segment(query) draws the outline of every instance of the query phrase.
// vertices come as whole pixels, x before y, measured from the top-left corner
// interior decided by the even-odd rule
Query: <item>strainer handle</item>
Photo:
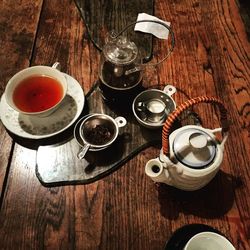
[[[199,103],[213,103],[217,105],[218,105],[220,113],[220,120],[222,127],[222,133],[226,133],[229,129],[229,125],[227,117],[227,111],[225,107],[221,101],[214,97],[201,96],[201,97],[194,98],[189,100],[178,106],[178,108],[171,113],[168,117],[164,124],[162,131],[162,146],[163,152],[165,155],[169,155],[169,136],[171,128],[173,124],[181,113],[185,110],[192,106],[193,106]]]

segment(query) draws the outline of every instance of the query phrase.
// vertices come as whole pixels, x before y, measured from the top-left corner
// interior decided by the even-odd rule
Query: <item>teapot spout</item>
[[[158,182],[166,183],[168,179],[168,175],[166,171],[164,171],[163,163],[158,159],[160,158],[155,158],[150,160],[146,163],[145,170],[146,175],[150,177],[153,181]]]

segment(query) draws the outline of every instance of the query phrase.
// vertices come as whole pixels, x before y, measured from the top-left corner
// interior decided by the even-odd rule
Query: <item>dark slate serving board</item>
[[[161,141],[161,129],[152,130],[143,127],[139,125],[134,116],[132,111],[131,104],[127,99],[127,103],[115,104],[104,101],[102,94],[99,88],[99,83],[96,83],[91,91],[86,95],[86,105],[85,110],[79,119],[89,113],[104,113],[114,117],[121,116],[125,117],[127,121],[127,125],[120,129],[120,133],[118,139],[108,148],[104,150],[95,152],[88,152],[85,157],[85,159],[79,160],[77,157],[77,152],[79,151],[80,147],[77,141],[74,137],[65,143],[51,146],[40,146],[37,151],[37,159],[36,172],[37,176],[43,185],[50,186],[73,184],[86,184],[95,181],[112,172],[121,166],[135,155],[150,145],[160,145]]]
[[[131,1],[109,0],[102,1],[96,0],[74,0],[80,12],[85,24],[89,34],[90,38],[95,45],[98,49],[102,50],[105,43],[105,39],[109,33],[113,30],[118,33],[129,24],[136,21],[139,13],[146,13],[154,16],[154,0],[135,0]],[[152,50],[152,37],[151,35],[133,31],[134,27],[130,27],[125,34],[129,37],[130,40],[134,41],[140,50],[142,57],[147,61],[151,60]]]

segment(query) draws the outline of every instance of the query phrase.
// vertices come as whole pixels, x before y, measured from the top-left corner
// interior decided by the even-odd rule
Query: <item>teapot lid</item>
[[[137,57],[138,53],[138,49],[134,42],[129,41],[125,36],[120,36],[117,38],[109,38],[105,46],[104,45],[103,53],[107,60],[117,65],[125,65],[129,64],[134,61]]]
[[[177,159],[183,164],[189,167],[198,169],[203,168],[209,165],[213,161],[216,154],[216,143],[214,139],[207,133],[203,129],[189,128],[188,129],[184,129],[179,132],[174,139],[173,144],[173,151]]]

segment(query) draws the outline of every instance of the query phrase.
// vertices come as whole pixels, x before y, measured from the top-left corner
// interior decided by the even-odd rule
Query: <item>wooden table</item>
[[[166,185],[157,185],[144,174],[144,167],[147,161],[158,156],[160,147],[149,147],[138,154],[111,174],[88,185],[73,185],[46,187],[40,183],[35,173],[36,159],[36,150],[21,146],[11,138],[1,123],[0,128],[0,186],[1,190],[0,249],[163,249],[166,242],[176,230],[188,224],[197,223],[205,224],[213,227],[230,239],[237,249],[250,249],[250,150],[249,145],[250,131],[250,78],[249,55],[250,51],[247,22],[246,7],[241,1],[193,1],[189,0],[179,1],[156,0],[154,4],[154,12],[157,17],[171,22],[176,38],[176,46],[170,58],[155,70],[148,70],[143,78],[146,87],[157,86],[161,88],[162,84],[170,83],[179,89],[174,98],[178,105],[189,98],[203,95],[216,96],[225,103],[231,123],[230,134],[225,148],[224,157],[220,172],[216,176],[204,189],[193,192],[185,192]],[[89,38],[86,28],[74,1],[41,1],[22,0],[18,2],[13,0],[0,2],[0,95],[3,94],[7,81],[18,71],[32,65],[50,65],[56,61],[61,62],[63,71],[73,76],[87,93],[98,78],[98,65],[100,54]],[[212,128],[217,125],[217,113],[202,106],[198,112],[203,120],[204,126]],[[164,50],[163,43],[154,40],[155,62],[161,57]],[[60,155],[60,161],[64,162],[65,155]],[[110,13],[116,8],[108,8]]]

